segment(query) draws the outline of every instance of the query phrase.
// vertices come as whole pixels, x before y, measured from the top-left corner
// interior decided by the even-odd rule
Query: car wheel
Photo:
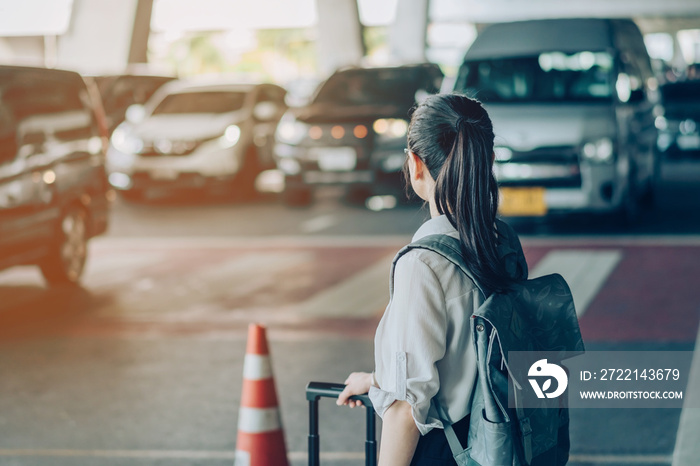
[[[311,189],[307,187],[298,187],[294,188],[286,188],[284,191],[282,196],[284,204],[290,207],[307,207],[311,205],[313,201],[313,193]]]
[[[628,187],[619,210],[618,223],[623,227],[628,227],[633,226],[639,222],[641,215],[641,208],[639,195],[634,176],[631,176],[628,183]]]
[[[50,251],[40,265],[43,276],[49,285],[73,285],[77,284],[83,271],[87,255],[87,215],[84,209],[76,206],[67,209],[62,216],[55,237],[50,246]]]

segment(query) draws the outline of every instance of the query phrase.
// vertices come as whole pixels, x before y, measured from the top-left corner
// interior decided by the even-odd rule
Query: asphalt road
[[[120,201],[114,206],[110,234],[93,241],[83,289],[47,289],[34,268],[16,268],[0,273],[0,465],[231,465],[234,458],[247,324],[258,320],[268,325],[274,371],[289,455],[294,465],[305,464],[307,417],[303,388],[309,380],[342,381],[349,371],[372,369],[372,334],[386,302],[388,262],[426,217],[426,210],[416,205],[377,212],[340,202],[333,192],[325,192],[310,209],[285,209],[272,196],[244,205],[220,198],[172,197],[131,204]],[[669,166],[656,206],[633,228],[622,228],[609,218],[565,219],[533,226],[519,225],[528,262],[533,270],[558,257],[575,257],[569,263],[587,259],[599,282],[573,286],[578,305],[582,303],[581,326],[588,349],[694,350],[700,312],[697,285],[700,267],[700,176],[693,178],[695,167]],[[574,465],[671,464],[681,410],[572,410],[572,461]],[[322,404],[322,448],[325,465],[362,465],[364,410],[338,409],[330,402]],[[566,279],[578,283],[574,269]]]

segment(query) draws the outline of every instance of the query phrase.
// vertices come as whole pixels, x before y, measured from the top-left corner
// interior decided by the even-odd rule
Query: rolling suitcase
[[[310,382],[306,388],[306,397],[309,403],[309,413],[308,462],[309,466],[320,466],[320,445],[318,411],[318,405],[319,399],[323,397],[332,398],[337,398],[345,386],[341,384],[318,382]],[[352,399],[360,400],[366,406],[366,430],[365,453],[365,466],[376,466],[377,456],[376,429],[376,420],[374,410],[367,394],[352,397]]]

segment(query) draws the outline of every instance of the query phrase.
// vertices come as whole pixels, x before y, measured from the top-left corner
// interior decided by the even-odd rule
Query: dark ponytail
[[[453,94],[440,94],[429,97],[413,111],[408,133],[408,145],[410,150],[422,159],[436,183],[434,196],[438,212],[446,216],[459,233],[464,254],[477,281],[486,288],[495,291],[506,290],[513,280],[506,272],[497,252],[497,240],[495,224],[498,204],[498,186],[492,171],[494,136],[491,120],[480,103],[463,95]]]

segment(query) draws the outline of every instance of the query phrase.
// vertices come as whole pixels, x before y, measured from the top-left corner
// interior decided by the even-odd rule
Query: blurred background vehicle
[[[74,284],[78,282],[86,260],[88,239],[106,231],[108,220],[108,186],[104,166],[104,160],[107,137],[101,108],[81,77],[73,72],[35,68],[0,66],[0,269],[23,264],[39,265],[48,284]]]
[[[126,197],[136,200],[152,190],[167,191],[182,189],[223,187],[246,199],[255,195],[255,178],[262,171],[273,166],[271,150],[275,126],[286,109],[284,101],[285,90],[277,85],[267,84],[240,84],[221,77],[210,80],[181,80],[165,84],[144,106],[134,105],[126,111],[126,121],[117,127],[112,135],[107,160],[110,183]]]
[[[638,216],[640,202],[651,199],[659,171],[653,110],[656,100],[648,85],[654,78],[642,35],[631,20],[579,19],[556,19],[496,24],[486,27],[466,53],[454,88],[484,101],[493,121],[497,140],[495,173],[502,188],[501,215],[517,217],[535,217],[558,213],[619,213],[629,222]]]
[[[698,79],[667,83],[660,88],[664,111],[663,115],[656,116],[656,126],[659,131],[658,143],[659,149],[667,159],[691,159],[700,160],[700,78]]]
[[[332,75],[320,86],[308,105],[290,109],[282,118],[277,129],[274,153],[278,167],[285,176],[283,199],[288,205],[302,206],[312,203],[314,188],[321,185],[331,185],[347,187],[349,198],[362,202],[367,196],[386,193],[400,195],[403,185],[400,173],[404,162],[409,109],[421,98],[439,90],[444,73],[434,63],[383,68],[343,68]]]
[[[164,84],[176,78],[168,76],[123,74],[125,75],[104,75],[94,77],[100,92],[110,134],[125,118],[127,108],[134,104],[143,104]]]

